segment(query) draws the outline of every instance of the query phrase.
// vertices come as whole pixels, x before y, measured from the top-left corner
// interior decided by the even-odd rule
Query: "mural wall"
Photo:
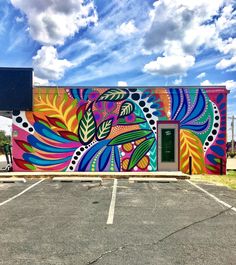
[[[157,121],[179,121],[180,127],[180,170],[187,173],[189,169],[188,158],[192,155],[193,163],[193,173],[203,173],[218,174],[220,170],[220,159],[226,160],[225,148],[226,144],[226,103],[227,91],[223,88],[132,88],[59,88],[52,87],[48,88],[33,88],[34,112],[13,112],[13,143],[14,171],[157,171]]]

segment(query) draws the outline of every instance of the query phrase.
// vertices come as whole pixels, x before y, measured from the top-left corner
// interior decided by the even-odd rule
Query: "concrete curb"
[[[175,178],[145,178],[141,177],[137,178],[135,177],[131,177],[130,179],[129,177],[129,181],[130,183],[139,182],[155,182],[162,183],[173,182],[177,182],[177,179]]]
[[[107,179],[115,179],[113,178],[122,179],[127,179],[131,177],[141,177],[162,178],[169,178],[186,179],[190,179],[190,176],[179,171],[177,172],[1,172],[0,174],[0,178],[3,177],[15,177],[36,178],[43,178],[64,177],[90,177],[94,178],[95,177],[99,177]]]
[[[21,182],[25,183],[26,181],[26,179],[24,178],[17,178],[13,177],[9,178],[10,177],[6,178],[0,178],[0,183],[8,183],[17,182]]]
[[[98,177],[55,177],[51,180],[54,182],[102,182],[102,178]]]

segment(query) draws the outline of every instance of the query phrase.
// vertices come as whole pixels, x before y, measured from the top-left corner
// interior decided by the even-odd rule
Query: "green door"
[[[179,142],[178,144],[179,138],[179,128],[177,123],[169,122],[161,122],[159,123],[158,124],[158,153],[157,151],[158,160],[157,158],[158,164],[158,170],[161,171],[178,171],[179,169]]]
[[[175,131],[174,129],[169,129],[165,128],[161,129],[161,131],[162,136],[161,139],[162,139],[161,146],[162,144],[161,151],[161,161],[164,162],[174,162],[175,156],[175,137],[174,133]]]

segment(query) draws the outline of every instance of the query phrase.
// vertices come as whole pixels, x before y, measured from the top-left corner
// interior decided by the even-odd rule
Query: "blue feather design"
[[[114,146],[114,149],[115,161],[118,171],[120,171],[120,157],[119,150],[117,146]]]
[[[224,97],[224,95],[223,94],[219,94],[217,97],[216,101],[218,102],[216,103],[220,103],[221,101]]]
[[[183,93],[183,101],[181,105],[181,108],[175,119],[176,120],[177,120],[181,121],[185,116],[187,112],[188,106],[187,97],[186,99],[186,95],[187,94]]]
[[[179,108],[181,99],[180,98],[180,94],[179,90],[175,89],[170,89],[171,101],[172,101],[171,108],[171,119],[175,119],[174,118],[178,109]]]
[[[143,99],[147,97],[151,94],[150,91],[146,90],[142,93],[141,99],[142,98]]]
[[[212,164],[217,165],[217,162],[215,160],[215,155],[211,154],[207,154],[207,158]]]
[[[197,123],[198,119],[205,113],[206,109],[206,97],[200,89],[198,89],[196,95],[197,93],[196,98],[193,104],[190,105],[189,96],[189,91],[185,89],[170,89],[171,101],[171,119],[180,121],[180,128],[183,128],[192,130],[198,132],[203,131],[208,128],[209,121],[209,117],[204,123]],[[187,111],[190,110],[189,112]]]
[[[71,158],[71,156],[66,157],[62,159],[52,159],[54,160],[43,159],[39,157],[32,154],[26,153],[24,153],[23,156],[24,160],[29,162],[35,165],[44,166],[49,166],[57,164],[59,164],[69,161]]]
[[[224,155],[224,150],[219,146],[214,145],[210,147],[211,150],[217,154],[217,155],[222,156]]]
[[[68,143],[73,142],[60,136],[47,127],[43,124],[39,122],[36,122],[34,125],[35,131],[39,133],[41,135],[47,138],[63,143]]]
[[[107,165],[109,161],[112,149],[111,145],[110,147],[109,145],[103,152],[100,156],[99,159],[99,170],[102,171],[104,170]]]
[[[195,119],[196,118],[200,116],[203,111],[205,107],[206,103],[205,97],[204,96],[202,92],[200,91],[202,90],[198,90],[197,98],[193,107],[192,106],[192,111],[188,117],[181,122],[186,123],[190,121]]]
[[[150,107],[155,109],[159,109],[160,108],[160,104],[156,103],[153,103]]]
[[[219,108],[221,110],[225,108],[226,104],[224,103],[222,103]]]
[[[110,140],[104,140],[96,144],[85,154],[81,160],[81,161],[78,168],[79,171],[85,171],[86,169],[86,168],[91,161],[92,159],[100,149],[106,145]]]
[[[153,102],[154,100],[155,102],[155,96],[150,96],[147,101],[149,103]]]
[[[77,89],[71,89],[70,91],[74,99],[76,99],[80,100],[81,98],[79,94],[79,90]]]
[[[187,124],[181,125],[181,128],[189,129],[190,130],[197,131],[201,132],[199,131],[203,131],[208,127],[209,121],[208,119],[205,123],[201,124],[192,124],[194,125],[190,124]]]
[[[90,93],[90,92],[94,91],[91,89],[83,89],[83,98],[84,100],[88,100],[88,96]]]
[[[61,153],[72,152],[77,149],[75,148],[60,148],[52,146],[51,146],[40,141],[35,137],[33,135],[29,135],[27,138],[29,143],[34,147],[40,150],[52,153]]]

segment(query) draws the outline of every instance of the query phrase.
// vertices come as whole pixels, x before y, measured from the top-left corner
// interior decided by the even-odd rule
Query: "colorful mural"
[[[43,87],[33,89],[33,112],[15,111],[13,115],[13,143],[14,171],[145,171],[157,171],[157,121],[178,121],[180,125],[180,170],[187,173],[189,169],[188,158],[192,156],[192,165],[193,173],[203,173],[218,174],[220,170],[220,159],[226,160],[225,148],[226,144],[226,104],[227,92],[225,88],[100,88],[67,88]]]

